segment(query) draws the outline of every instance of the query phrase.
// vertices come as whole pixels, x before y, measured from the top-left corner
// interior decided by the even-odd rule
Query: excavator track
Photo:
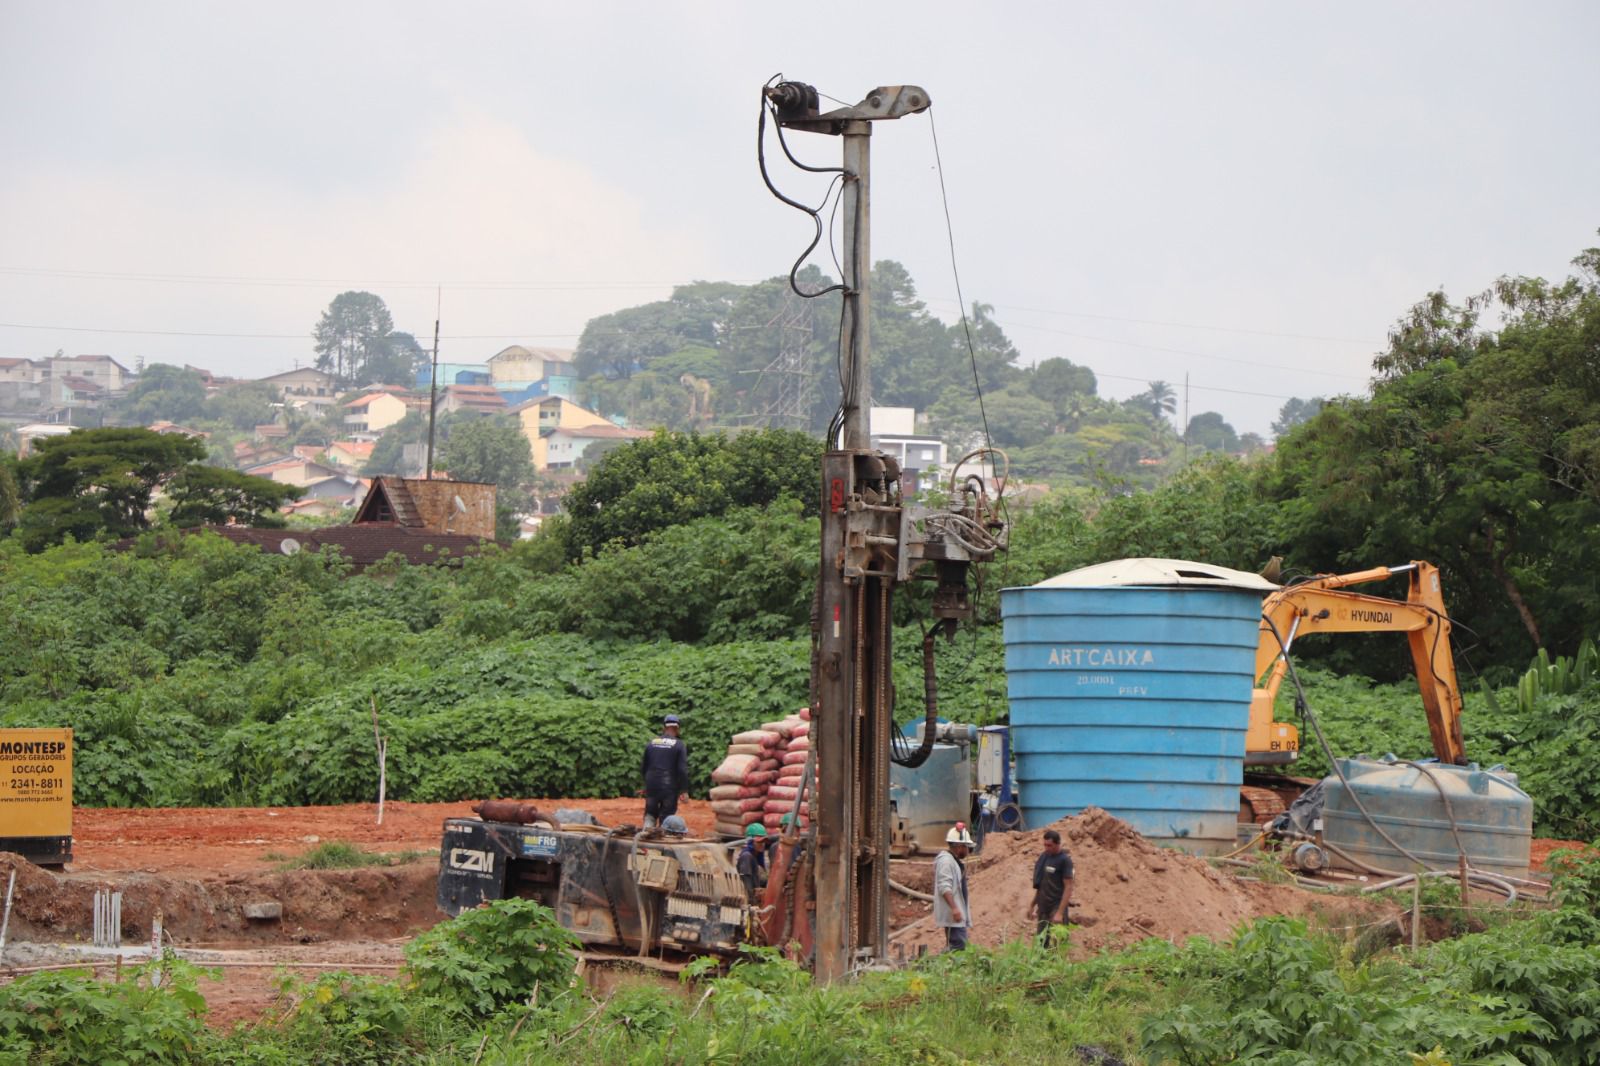
[[[1240,791],[1240,821],[1264,825],[1277,815],[1286,811],[1286,805],[1282,797],[1276,792],[1268,788],[1246,785],[1242,785]]]

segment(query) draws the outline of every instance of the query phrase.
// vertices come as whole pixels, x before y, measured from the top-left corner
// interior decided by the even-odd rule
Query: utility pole
[[[930,680],[926,742],[914,752],[896,751],[891,641],[894,585],[918,577],[938,577],[933,613],[940,620],[925,643],[925,663],[932,664],[932,633],[952,631],[956,620],[971,614],[965,587],[968,564],[986,560],[1004,546],[1005,529],[981,487],[962,486],[949,512],[928,515],[901,497],[901,471],[895,459],[870,448],[869,150],[872,124],[920,112],[929,107],[928,93],[915,85],[874,88],[861,103],[819,114],[817,90],[800,82],[781,82],[765,92],[780,128],[842,137],[843,299],[840,352],[842,437],[823,457],[821,492],[821,552],[814,626],[812,733],[816,752],[814,966],[818,981],[829,982],[888,959],[889,769],[891,760],[917,766],[931,750],[933,705]]]
[[[433,480],[434,448],[437,395],[437,376],[440,330],[440,315],[442,308],[442,286],[436,292],[436,318],[431,362],[430,401],[425,480]]]
[[[1189,455],[1190,391],[1189,382],[1189,372],[1186,371],[1184,385],[1184,408],[1183,417],[1184,423],[1182,435],[1184,462],[1187,466]]]

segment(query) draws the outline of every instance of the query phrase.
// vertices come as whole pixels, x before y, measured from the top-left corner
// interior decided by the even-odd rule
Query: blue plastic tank
[[[1516,775],[1499,768],[1490,770],[1430,762],[1421,763],[1427,772],[1387,757],[1381,761],[1359,758],[1338,761],[1350,788],[1333,775],[1324,780],[1323,840],[1334,847],[1332,862],[1350,866],[1340,851],[1368,865],[1401,873],[1412,872],[1417,864],[1379,835],[1374,823],[1430,869],[1456,869],[1460,849],[1451,822],[1452,813],[1470,864],[1487,872],[1526,877],[1529,869],[1532,825],[1532,799],[1518,787]],[[1352,790],[1366,810],[1365,816],[1351,797]],[[1450,800],[1448,812],[1440,791]]]
[[[1027,826],[1039,827],[1092,805],[1105,809],[1154,842],[1199,854],[1217,854],[1234,848],[1262,598],[1276,586],[1255,575],[1181,560],[1129,559],[1069,572],[1031,587],[1002,590],[1002,609],[1011,725],[1018,791]]]

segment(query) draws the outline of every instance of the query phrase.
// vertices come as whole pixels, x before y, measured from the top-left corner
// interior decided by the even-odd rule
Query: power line
[[[0,322],[0,328],[119,335],[192,337],[230,339],[308,340],[312,338],[311,333],[250,333],[113,328],[9,323]],[[582,337],[584,333],[540,333],[527,331],[492,334],[444,335],[444,340],[573,339]],[[649,328],[645,329],[610,331],[590,334],[597,338],[660,336],[678,335],[678,331],[670,328]],[[746,326],[724,326],[727,331],[761,329],[766,327],[750,325]]]
[[[170,273],[127,273],[123,272],[64,270],[45,268],[0,266],[0,275],[41,277],[68,280],[120,281],[183,284],[208,284],[281,287],[362,286],[376,288],[450,289],[460,291],[585,291],[675,288],[686,283],[661,281],[599,282],[554,282],[388,281],[358,278],[302,278]],[[732,284],[755,284],[768,279],[731,279]]]
[[[987,418],[974,344],[962,294],[951,220],[934,118],[933,108],[930,102],[928,109],[930,127],[949,246],[951,266],[958,299],[961,303],[961,322],[969,354],[976,395],[984,432],[984,442],[987,449],[993,452],[993,443]]]
[[[1143,325],[1249,335],[1283,339],[1291,339],[1357,345],[1371,345],[1372,341],[1358,339],[1262,330],[1246,328],[1179,322],[1056,309],[1023,307],[1015,305],[994,305],[997,309],[1075,318],[1086,318]],[[934,301],[948,303],[948,298],[929,297]]]
[[[1156,345],[1119,339],[1089,335],[1047,327],[1011,321],[999,323],[1008,329],[1017,330],[1031,330],[1088,341],[1136,348],[1195,358],[1205,359],[1267,369],[1276,369],[1294,373],[1354,380],[1365,380],[1365,376],[1296,367]]]

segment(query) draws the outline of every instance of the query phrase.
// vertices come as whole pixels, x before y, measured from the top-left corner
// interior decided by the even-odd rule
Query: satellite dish
[[[298,553],[301,549],[301,545],[295,538],[287,537],[280,542],[280,552],[288,557]]]
[[[465,514],[467,511],[467,507],[459,495],[455,495],[453,498],[453,503],[455,510],[459,513]]]

